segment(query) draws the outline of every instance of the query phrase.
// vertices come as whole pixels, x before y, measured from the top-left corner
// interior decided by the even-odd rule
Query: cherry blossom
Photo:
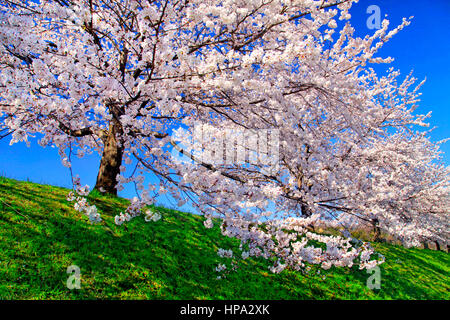
[[[11,143],[26,142],[39,133],[41,146],[57,146],[64,165],[71,168],[71,152],[81,157],[94,152],[102,156],[95,188],[101,192],[116,194],[128,183],[134,184],[138,195],[125,212],[115,217],[115,224],[121,224],[142,214],[158,195],[169,193],[181,205],[190,202],[205,219],[205,227],[212,228],[214,218],[219,218],[222,234],[241,240],[242,257],[262,257],[276,261],[271,270],[278,273],[286,268],[301,269],[312,263],[324,268],[347,267],[371,268],[383,261],[368,244],[351,238],[348,232],[352,227],[370,226],[378,236],[383,232],[394,235],[406,245],[416,245],[424,239],[442,240],[448,236],[449,188],[450,168],[443,164],[440,146],[444,141],[432,142],[426,129],[429,116],[417,112],[421,84],[411,75],[402,75],[391,67],[383,75],[375,72],[373,64],[390,63],[393,58],[376,55],[382,46],[411,22],[408,18],[395,28],[385,19],[379,29],[363,38],[354,36],[349,10],[356,0],[228,0],[158,1],[120,0],[42,0],[38,1],[0,1],[0,124],[11,133]],[[277,132],[277,167],[268,171],[267,163],[250,161],[260,148],[261,140],[245,143],[238,137],[240,132]],[[205,133],[202,145],[194,141],[199,123],[236,138],[222,155],[226,161],[213,163],[207,159],[220,151],[221,141]],[[90,189],[81,188],[69,196],[78,210],[97,220],[100,213],[84,199]],[[321,234],[315,231],[320,225],[342,229],[342,236]],[[146,186],[145,176],[152,174],[159,182]],[[245,155],[244,161],[228,161],[230,154]],[[156,221],[159,215],[146,214],[144,219]],[[187,161],[178,161],[173,154],[180,153]]]

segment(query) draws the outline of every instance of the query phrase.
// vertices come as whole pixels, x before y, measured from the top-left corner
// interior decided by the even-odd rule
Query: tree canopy
[[[376,57],[378,50],[411,21],[405,18],[401,25],[390,29],[388,20],[384,20],[379,30],[363,38],[354,37],[349,12],[354,0],[228,0],[224,1],[64,0],[15,1],[1,0],[0,5],[0,96],[2,124],[12,135],[12,142],[25,141],[36,132],[42,134],[39,144],[58,146],[64,164],[70,168],[70,155],[97,152],[102,156],[96,186],[101,192],[116,193],[127,183],[135,183],[138,195],[127,212],[115,219],[119,224],[136,216],[159,194],[169,192],[182,204],[189,201],[206,217],[205,226],[211,227],[213,217],[220,217],[223,234],[241,239],[243,256],[261,256],[275,259],[273,271],[278,272],[287,267],[302,268],[305,262],[319,264],[323,267],[359,265],[369,269],[382,261],[371,258],[372,249],[367,244],[354,245],[346,233],[341,237],[316,234],[310,227],[316,224],[347,227],[367,224],[395,235],[410,246],[425,238],[442,239],[448,227],[450,169],[441,163],[440,143],[431,142],[424,129],[428,115],[416,114],[420,86],[411,74],[401,80],[399,71],[390,68],[385,75],[378,75],[370,65],[391,62],[391,58]],[[90,191],[74,178],[77,193],[68,197],[93,220],[100,220],[99,212],[82,199]],[[144,186],[145,173],[156,175],[161,183]],[[136,170],[127,175],[125,165],[137,161]],[[177,161],[173,155],[176,150],[190,161]]]

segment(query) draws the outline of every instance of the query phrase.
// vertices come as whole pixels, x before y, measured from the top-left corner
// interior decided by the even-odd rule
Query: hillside
[[[162,215],[162,220],[146,223],[140,216],[124,226],[115,226],[113,217],[127,206],[127,199],[91,194],[90,199],[99,209],[104,220],[101,224],[91,225],[86,217],[74,211],[66,200],[68,189],[19,181],[0,177],[0,299],[248,299],[450,299],[450,282],[448,276],[450,269],[450,259],[447,253],[428,250],[410,249],[388,244],[374,244],[375,249],[387,258],[381,269],[381,289],[373,291],[366,287],[366,280],[370,275],[365,271],[344,269],[320,271],[314,268],[308,273],[285,271],[280,274],[271,274],[265,261],[250,259],[240,262],[238,271],[230,274],[224,279],[218,280],[214,268],[220,260],[216,253],[218,248],[237,247],[235,240],[222,237],[217,225],[212,229],[203,228],[203,217],[160,207],[156,208]],[[68,276],[66,272],[68,265],[78,265],[81,270],[81,290],[70,290],[65,286]]]

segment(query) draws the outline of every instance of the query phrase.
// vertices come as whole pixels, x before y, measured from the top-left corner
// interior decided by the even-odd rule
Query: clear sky
[[[356,29],[356,35],[362,36],[376,32],[367,28],[366,22],[370,15],[366,11],[370,5],[376,5],[380,8],[382,17],[387,14],[392,27],[401,23],[403,17],[414,16],[412,24],[404,29],[380,50],[379,56],[391,56],[396,60],[390,65],[401,71],[403,75],[407,75],[411,70],[419,81],[427,77],[427,81],[422,88],[421,102],[417,112],[424,114],[430,111],[433,112],[430,124],[437,127],[431,134],[432,141],[437,141],[450,136],[450,0],[360,0],[351,11],[352,17],[351,21]],[[28,179],[35,182],[70,187],[71,183],[68,169],[62,166],[58,153],[56,148],[43,148],[38,145],[36,139],[32,139],[29,149],[23,142],[9,147],[9,139],[2,139],[0,143],[0,175],[23,180]],[[83,184],[94,185],[100,157],[92,155],[79,159],[73,159],[74,172],[79,174]],[[445,152],[444,159],[446,164],[450,166],[450,141],[441,148]],[[134,196],[134,190],[131,186],[122,191],[119,195],[130,198]],[[175,202],[163,197],[157,201],[166,206],[175,206]],[[377,71],[383,70],[377,67]]]

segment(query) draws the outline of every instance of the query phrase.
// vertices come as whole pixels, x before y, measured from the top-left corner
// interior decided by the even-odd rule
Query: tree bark
[[[308,217],[312,216],[312,212],[308,205],[304,204],[301,204],[301,209],[302,217]]]
[[[440,245],[439,241],[435,240],[434,242],[436,246],[436,250],[441,251],[442,249],[441,245]]]
[[[104,140],[104,147],[96,182],[95,188],[101,192],[110,194],[117,195],[117,191],[116,187],[117,183],[117,176],[120,172],[120,167],[122,163],[123,151],[123,147],[119,144],[118,137],[122,132],[121,124],[117,120],[113,119],[110,123],[108,133]]]
[[[308,205],[304,204],[301,204],[301,207],[302,217],[308,218],[308,217],[312,216],[312,212]],[[315,227],[313,223],[312,223],[307,226],[307,227],[310,231],[315,232]]]
[[[381,234],[381,230],[379,226],[379,221],[378,219],[374,219],[373,218],[372,223],[374,234],[374,241],[377,242],[382,242]]]

